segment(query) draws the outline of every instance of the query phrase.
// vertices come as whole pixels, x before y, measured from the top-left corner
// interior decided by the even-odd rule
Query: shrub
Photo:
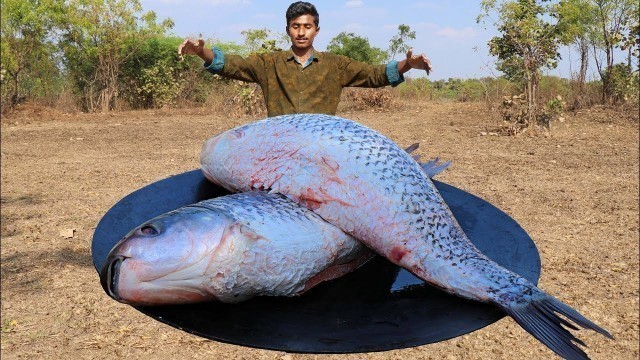
[[[383,111],[391,109],[393,105],[393,99],[391,91],[389,88],[348,88],[343,90],[341,98],[341,103],[338,109],[345,111],[361,111],[368,110]]]

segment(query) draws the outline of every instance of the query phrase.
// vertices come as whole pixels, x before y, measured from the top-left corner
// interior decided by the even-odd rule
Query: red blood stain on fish
[[[400,247],[396,246],[391,250],[390,259],[396,263],[399,263],[402,259],[407,253],[407,251]]]
[[[309,210],[317,210],[324,202],[316,191],[308,188],[304,192],[300,194],[299,201],[306,206]]]
[[[331,202],[336,202],[344,206],[354,206],[338,198],[332,196],[328,194],[326,190],[321,188],[317,189],[307,188],[298,196],[298,201],[311,210],[316,210],[326,203]]]

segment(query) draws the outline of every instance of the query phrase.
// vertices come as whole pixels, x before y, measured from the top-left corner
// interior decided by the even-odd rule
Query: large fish
[[[106,292],[116,300],[133,305],[156,305],[192,303],[212,300],[233,303],[257,296],[292,296],[300,294],[322,282],[339,277],[356,269],[372,257],[373,253],[358,241],[323,220],[316,214],[281,195],[262,192],[251,192],[225,196],[199,202],[167,213],[145,222],[131,231],[111,249],[101,273],[101,282]],[[439,163],[436,159],[420,165],[432,177],[448,167],[451,162]],[[405,150],[411,152],[419,146],[415,144]]]
[[[359,242],[323,220],[317,215],[281,195],[262,192],[252,192],[225,196],[203,201],[177,209],[147,221],[131,231],[110,252],[101,273],[101,281],[104,289],[114,300],[133,305],[159,305],[192,303],[212,300],[233,303],[257,296],[294,296],[304,292],[323,281],[339,277],[355,269],[371,258],[372,253]]]
[[[559,355],[569,359],[588,359],[586,353],[574,343],[585,345],[564,327],[577,330],[579,326],[594,330],[610,338],[609,333],[580,314],[574,309],[546,293],[524,278],[502,267],[484,255],[470,242],[432,182],[414,159],[386,137],[371,129],[349,120],[327,115],[300,114],[275,117],[229,130],[206,141],[201,154],[201,166],[206,178],[235,193],[259,189],[282,194],[314,211],[327,221],[360,240],[378,253],[427,282],[445,291],[465,298],[493,304],[503,310],[528,332]]]

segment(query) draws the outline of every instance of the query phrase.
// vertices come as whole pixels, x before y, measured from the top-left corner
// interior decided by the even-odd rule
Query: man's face
[[[287,29],[288,35],[290,36],[293,47],[301,49],[305,49],[311,47],[314,39],[320,29],[320,28],[315,25],[313,16],[309,15],[303,15],[299,17],[291,20]]]

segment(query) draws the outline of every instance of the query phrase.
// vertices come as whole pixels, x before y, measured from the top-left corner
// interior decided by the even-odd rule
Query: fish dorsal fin
[[[437,157],[425,163],[419,163],[420,157],[419,155],[412,155],[412,158],[418,162],[429,178],[433,178],[436,175],[440,173],[450,166],[452,162],[450,161],[438,164],[439,158]],[[413,153],[413,152],[419,148],[419,143],[415,143],[405,148],[405,152],[409,154]]]
[[[438,163],[439,159],[440,158],[436,158],[429,161],[425,163],[420,163],[420,165],[425,172],[429,178],[432,178],[446,169],[451,165],[452,161],[447,161],[443,163]]]

